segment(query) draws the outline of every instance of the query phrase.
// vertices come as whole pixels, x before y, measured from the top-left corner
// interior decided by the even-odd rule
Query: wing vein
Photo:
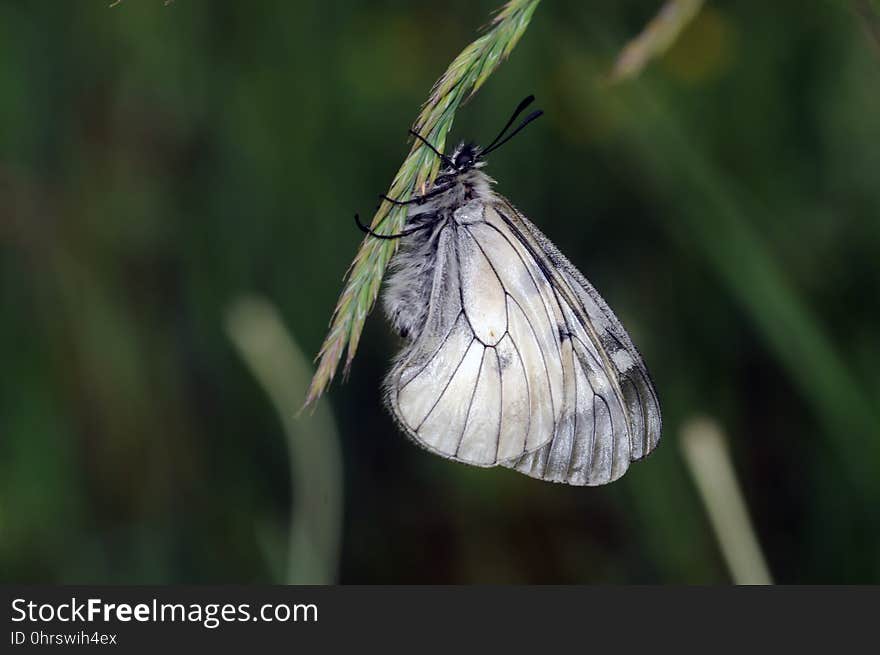
[[[447,341],[458,324],[458,320],[463,312],[463,309],[457,316],[450,329],[444,337],[442,341],[433,354],[429,357],[421,368],[405,383],[400,386],[398,390],[398,394],[404,390],[409,384],[421,374],[438,354]]]
[[[517,306],[529,327],[536,342],[541,356],[548,387],[551,403],[551,408],[554,425],[554,434],[557,423],[555,408],[555,400],[553,395],[552,382],[550,376],[549,368],[546,362],[546,357],[543,347],[535,329],[528,316],[519,303],[513,296],[507,295]],[[515,344],[514,340],[511,336],[511,342]],[[524,372],[526,370],[523,363]]]
[[[582,328],[588,335],[592,335],[597,351],[606,362],[604,366],[598,367],[605,371],[606,376],[614,389],[618,402],[624,413],[628,413],[622,391],[619,387],[618,375],[613,375],[614,370],[598,339],[595,335],[589,321],[579,315],[578,309],[573,303],[566,301],[566,304],[572,312]],[[521,243],[529,252],[539,267],[552,290],[557,303],[561,305],[557,290],[559,283],[551,274],[520,231],[506,214],[496,209],[497,213],[505,222]],[[563,312],[563,316],[566,326],[570,331],[570,326]],[[508,207],[515,210],[505,201]]]
[[[465,349],[460,360],[449,379],[433,404],[431,408],[416,428],[414,432],[418,432],[436,408],[440,401],[442,399],[459,370],[476,338],[474,337]]]
[[[483,363],[485,358],[486,350],[484,346],[484,351],[481,358],[480,363],[469,401],[468,407],[456,448],[454,457],[457,457],[463,440],[464,435],[467,430],[469,420],[476,392],[480,384],[480,380],[483,368]]]
[[[541,300],[542,305],[551,327],[556,326],[556,321],[553,319],[547,306],[547,302],[528,264],[507,236],[493,224],[487,223],[489,227],[497,232],[510,246],[522,264],[534,286],[538,296]],[[562,357],[561,350],[557,342],[557,354],[561,364]],[[509,227],[515,231],[516,227],[512,225],[509,221],[506,221]],[[503,219],[506,218],[499,212]],[[535,260],[539,267],[542,266]]]
[[[518,346],[515,341],[507,334],[520,362],[523,378],[526,384],[526,389],[528,396],[528,402],[527,404],[529,415],[528,425],[524,435],[523,448],[523,452],[525,452],[528,441],[528,436],[530,432],[532,423],[532,416],[531,407],[532,395],[528,373],[523,359]]]
[[[496,446],[495,450],[494,461],[498,462],[498,454],[500,447],[501,430],[503,419],[503,409],[504,405],[503,388],[501,364],[500,356],[498,353],[497,348],[493,348],[496,358],[498,374],[499,396],[499,411],[498,428],[496,438]]]
[[[575,350],[573,343],[571,347],[572,357],[572,375],[574,383],[574,400],[573,423],[572,437],[570,445],[569,452],[567,475],[567,479],[570,479],[572,472],[572,468],[574,460],[574,446],[577,436],[578,414],[578,403],[579,399],[578,390],[578,384],[576,367],[578,363],[575,358]]]

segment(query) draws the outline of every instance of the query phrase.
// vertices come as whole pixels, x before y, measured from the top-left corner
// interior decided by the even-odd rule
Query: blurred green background
[[[335,383],[314,416],[293,420],[298,401],[281,418],[230,337],[230,309],[253,293],[272,303],[307,360],[317,352],[349,262],[362,238],[350,221],[354,211],[369,214],[408,150],[406,130],[435,80],[500,0],[272,2],[126,0],[112,9],[103,1],[0,1],[0,579],[5,582],[220,583],[336,579],[344,583],[726,583],[730,575],[679,447],[682,422],[700,413],[715,417],[727,435],[735,469],[773,578],[786,583],[880,582],[880,48],[853,1],[709,2],[668,53],[632,82],[608,83],[615,54],[657,11],[659,2],[543,2],[513,55],[456,118],[455,138],[490,139],[522,96],[534,92],[547,115],[492,157],[489,169],[499,186],[576,263],[620,316],[652,370],[664,407],[664,436],[658,451],[608,488],[572,488],[538,482],[506,470],[480,470],[449,463],[411,446],[381,406],[380,382],[398,344],[378,311],[370,317],[349,380]],[[311,526],[330,535],[317,550],[331,561],[310,565],[297,542]],[[304,462],[297,438],[326,449]],[[343,530],[338,558],[332,548],[334,523]],[[338,434],[342,469],[335,474],[333,448]]]

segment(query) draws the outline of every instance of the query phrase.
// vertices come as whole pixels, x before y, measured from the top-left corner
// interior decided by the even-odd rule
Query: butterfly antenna
[[[482,151],[479,155],[483,156],[488,155],[491,151],[496,150],[510,140],[530,123],[540,117],[544,112],[541,110],[536,110],[524,119],[522,123],[511,133],[501,141]]]
[[[454,164],[450,158],[446,155],[442,153],[438,150],[426,139],[415,131],[411,129],[409,131],[410,134],[418,139],[430,149],[445,163],[449,166],[454,167]]]
[[[490,143],[482,149],[483,153],[484,153],[491,149],[504,135],[517,118],[535,99],[534,95],[529,95],[521,101],[508,121],[503,128],[491,143]]]

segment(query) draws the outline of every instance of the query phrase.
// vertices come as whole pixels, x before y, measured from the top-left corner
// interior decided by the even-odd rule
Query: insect
[[[443,162],[432,187],[423,195],[403,201],[382,197],[409,208],[403,230],[396,234],[381,234],[355,219],[361,230],[376,238],[402,240],[392,261],[382,303],[392,327],[406,341],[384,382],[384,399],[400,428],[420,446],[447,459],[483,467],[502,465],[539,479],[576,485],[601,485],[621,477],[633,461],[643,458],[657,446],[662,429],[658,396],[643,360],[621,323],[589,282],[523,214],[492,188],[494,181],[482,170],[489,155],[543,113],[535,110],[508,134],[509,128],[534,98],[525,98],[496,138],[484,148],[464,142],[447,156],[413,131]]]

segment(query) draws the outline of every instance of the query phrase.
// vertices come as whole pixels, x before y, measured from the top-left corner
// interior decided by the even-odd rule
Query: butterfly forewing
[[[551,442],[540,450],[503,464],[534,477],[573,484],[603,484],[619,478],[627,469],[631,461],[644,457],[658,444],[662,422],[656,392],[641,357],[619,321],[597,292],[538,229],[503,199],[495,207],[498,214],[551,284],[556,300],[564,315],[565,331],[571,344],[572,366],[576,374],[565,382],[575,390],[567,392],[563,418]]]

